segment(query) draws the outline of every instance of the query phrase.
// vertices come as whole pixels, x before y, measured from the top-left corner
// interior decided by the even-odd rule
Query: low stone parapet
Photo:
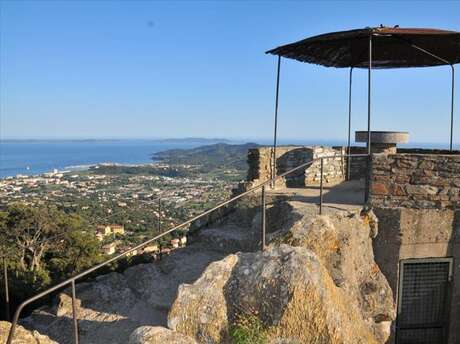
[[[345,153],[343,147],[309,146],[282,146],[276,148],[276,175],[282,174],[298,166],[322,157],[334,157],[332,158],[324,159],[323,182],[327,183],[339,181],[344,179],[346,171],[345,160],[341,155]],[[260,147],[258,148],[250,149],[248,153],[248,163],[249,167],[247,181],[245,184],[245,190],[253,187],[271,178],[273,165],[272,166],[273,147]],[[283,178],[276,181],[276,187],[301,187],[310,184],[319,184],[321,176],[320,160],[314,162],[310,165],[293,172]]]
[[[460,207],[460,155],[456,154],[445,155],[427,154],[374,154],[372,158],[372,166],[370,196],[371,203],[375,206],[394,207],[420,208],[424,209],[431,208],[449,208],[454,209]]]

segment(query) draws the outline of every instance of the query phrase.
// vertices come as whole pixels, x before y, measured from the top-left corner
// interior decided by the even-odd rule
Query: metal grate
[[[440,261],[430,260],[424,262],[423,260],[414,262],[403,262],[401,266],[397,328],[397,344],[444,344],[446,340],[448,309],[449,281],[451,268],[450,261],[445,259]]]

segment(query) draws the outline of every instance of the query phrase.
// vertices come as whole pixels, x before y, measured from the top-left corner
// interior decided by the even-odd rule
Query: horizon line
[[[192,136],[184,136],[182,137],[69,137],[61,137],[63,138],[55,137],[32,137],[26,138],[14,137],[0,138],[0,142],[13,141],[92,141],[126,141],[130,140],[149,141],[185,140],[196,140],[240,142],[245,141],[245,143],[250,143],[256,141],[269,141],[274,139],[271,137],[255,137],[251,138],[245,137],[220,137]],[[346,141],[346,139],[332,138],[313,138],[309,139],[305,138],[278,138],[278,141],[302,141],[307,142],[318,141],[319,143],[332,142]],[[442,141],[413,141],[403,145],[418,144],[448,144],[448,142]],[[454,142],[454,145],[459,145],[460,142]],[[355,142],[352,144],[359,144]]]

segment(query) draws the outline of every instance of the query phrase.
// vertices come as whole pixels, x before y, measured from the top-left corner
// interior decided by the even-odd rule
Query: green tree
[[[102,261],[103,259],[99,242],[92,233],[81,231],[71,231],[66,234],[60,245],[50,252],[49,267],[51,273],[54,279],[61,279],[77,273]]]
[[[0,245],[0,258],[6,257],[8,260],[12,260],[16,255],[17,257],[17,251],[12,243],[9,242],[4,234],[6,230],[6,225],[8,217],[8,212],[4,211],[0,211]]]
[[[32,206],[21,203],[15,203],[8,206],[4,211],[0,212],[0,256],[7,256],[9,274],[10,294],[13,304],[17,305],[25,299],[39,292],[48,286],[101,261],[103,257],[100,251],[100,245],[92,231],[88,229],[86,221],[76,214],[67,214],[53,206],[37,205]],[[3,292],[3,281],[0,273],[0,292]],[[1,297],[0,299],[0,308],[3,308]]]
[[[76,216],[68,215],[59,211],[55,207],[47,206],[36,206],[34,207],[18,203],[8,206],[6,213],[0,222],[0,235],[4,240],[5,245],[18,257],[19,266],[22,270],[31,272],[43,269],[43,257],[51,250],[59,247],[66,233],[76,230],[81,226],[81,219]]]

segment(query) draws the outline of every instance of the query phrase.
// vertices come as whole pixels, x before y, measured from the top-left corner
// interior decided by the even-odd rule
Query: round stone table
[[[371,131],[371,153],[380,153],[395,154],[397,150],[397,144],[403,143],[407,143],[409,139],[409,132],[384,131]],[[355,131],[355,142],[368,142],[368,131]]]

